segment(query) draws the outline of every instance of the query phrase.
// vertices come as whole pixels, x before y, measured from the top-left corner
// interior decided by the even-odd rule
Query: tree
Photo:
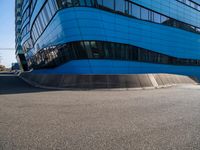
[[[6,69],[6,67],[2,65],[0,65],[0,71],[5,71]]]

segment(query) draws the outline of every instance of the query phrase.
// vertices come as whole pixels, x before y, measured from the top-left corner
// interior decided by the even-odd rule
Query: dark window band
[[[151,63],[160,64],[172,65],[193,66],[200,66],[200,60],[178,58],[159,53],[149,50],[130,45],[110,42],[96,41],[80,41],[78,42],[74,42],[56,46],[51,47],[40,50],[36,55],[29,59],[28,58],[28,62],[29,68],[39,69],[46,68],[52,68],[73,60],[90,59],[104,59],[113,60],[130,61],[134,61]]]

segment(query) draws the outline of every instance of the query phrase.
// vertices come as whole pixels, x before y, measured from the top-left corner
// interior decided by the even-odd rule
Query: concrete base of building
[[[50,88],[54,89],[55,88],[76,89],[138,89],[159,88],[166,87],[179,84],[199,84],[200,80],[194,77],[185,76],[181,75],[163,74],[145,74],[123,75],[59,75],[43,74],[21,73],[19,76],[31,85],[44,88]]]

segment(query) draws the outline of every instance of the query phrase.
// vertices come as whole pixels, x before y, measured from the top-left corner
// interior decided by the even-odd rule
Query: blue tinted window
[[[103,5],[103,0],[97,0],[98,5]]]
[[[88,6],[92,6],[91,0],[86,0],[86,5]]]
[[[136,5],[133,4],[132,7],[132,15],[137,18],[140,18],[140,7]]]
[[[116,11],[125,12],[125,1],[123,0],[116,0],[115,4],[116,2],[115,6],[116,4],[115,9]]]
[[[164,22],[168,21],[169,18],[165,17],[166,16],[161,16],[161,23],[166,23]]]
[[[81,6],[85,6],[85,0],[80,0],[80,4]]]
[[[149,11],[147,9],[143,8],[141,8],[141,19],[146,20],[150,19],[149,18]]]
[[[157,13],[154,13],[154,22],[158,23],[162,22],[160,21],[161,19],[161,15]]]
[[[103,3],[104,6],[110,8],[110,9],[114,9],[114,0],[104,0]]]

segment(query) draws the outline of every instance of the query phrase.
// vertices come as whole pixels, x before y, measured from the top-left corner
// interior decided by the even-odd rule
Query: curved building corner
[[[126,83],[132,79],[127,76],[135,74],[176,74],[188,76],[200,76],[200,2],[197,0],[167,0],[163,1],[141,0],[46,0],[16,0],[16,3],[20,1],[20,5],[16,5],[16,12],[20,10],[20,16],[21,22],[16,22],[16,28],[19,27],[16,33],[16,42],[22,47],[24,58],[27,63],[27,68],[32,75],[67,76],[73,75],[77,77],[87,75],[91,76],[100,75],[104,75],[103,80],[109,75],[128,77]],[[87,80],[93,81],[90,76]],[[93,77],[98,81],[102,79]]]

